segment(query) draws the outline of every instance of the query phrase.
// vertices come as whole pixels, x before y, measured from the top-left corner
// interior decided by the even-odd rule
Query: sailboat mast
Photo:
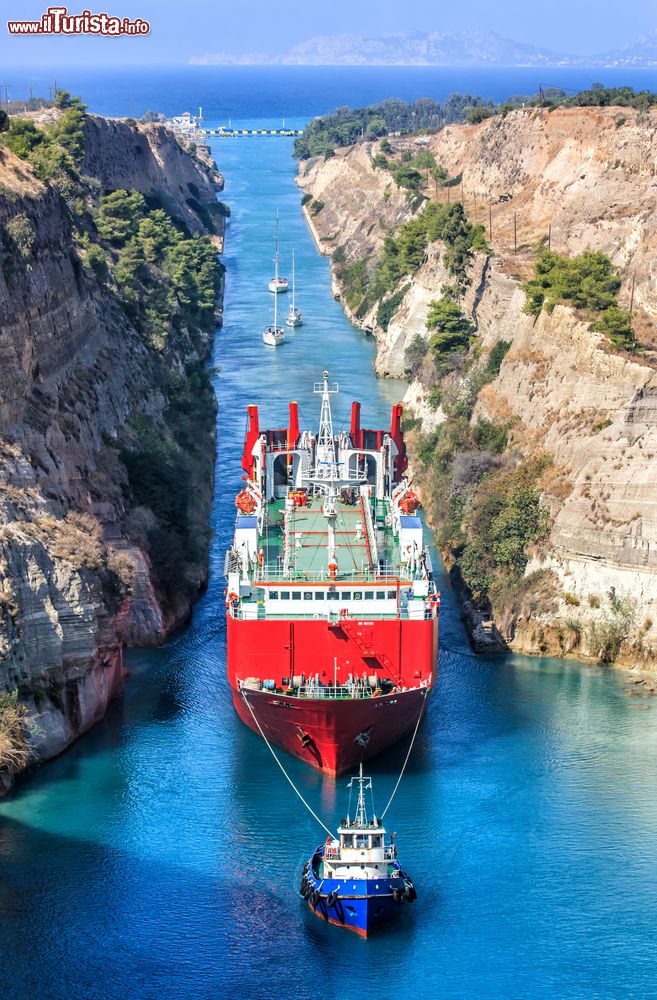
[[[278,279],[278,273],[279,251],[279,214],[277,209],[276,221],[275,240],[275,276],[276,282]],[[276,293],[278,290],[276,288]]]
[[[277,291],[274,295],[274,335],[276,335],[277,329],[277,308],[278,294]]]

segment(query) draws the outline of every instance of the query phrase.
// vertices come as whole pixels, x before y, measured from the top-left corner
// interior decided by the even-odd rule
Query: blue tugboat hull
[[[412,884],[396,861],[391,865],[392,871],[389,876],[376,879],[344,879],[318,878],[312,862],[320,856],[321,848],[307,864],[302,881],[300,891],[315,914],[326,921],[367,937],[370,932],[387,924],[397,916],[405,900],[412,902],[415,898],[415,890],[409,891]]]
[[[327,897],[323,896],[316,905],[309,901],[309,906],[317,916],[337,926],[343,927],[365,937],[374,930],[390,922],[396,915],[400,907],[391,896],[387,895],[378,896],[360,897],[339,896],[333,905],[328,905]]]

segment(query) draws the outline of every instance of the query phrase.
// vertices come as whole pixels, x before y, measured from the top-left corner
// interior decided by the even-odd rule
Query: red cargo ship
[[[326,372],[314,391],[322,396],[318,435],[300,430],[297,403],[290,403],[288,428],[261,431],[257,407],[250,405],[242,462],[246,484],[235,500],[238,509],[233,545],[226,555],[228,672],[235,708],[242,721],[274,744],[328,774],[337,775],[386,748],[415,728],[436,679],[439,599],[434,583],[416,498],[404,476],[407,462],[401,427],[402,405],[393,406],[390,430],[367,430],[360,427],[360,403],[353,403],[350,432],[333,433],[330,395],[338,391]]]

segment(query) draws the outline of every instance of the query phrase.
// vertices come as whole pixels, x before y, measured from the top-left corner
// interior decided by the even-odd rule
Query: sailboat
[[[296,307],[295,300],[295,255],[293,249],[292,256],[292,300],[286,321],[286,325],[290,327],[297,327],[303,324],[303,319],[301,310]]]
[[[263,332],[263,342],[268,346],[276,347],[283,343],[285,338],[285,332],[283,327],[278,326],[277,311],[277,295],[275,295],[274,302],[274,324],[267,326]]]
[[[288,291],[288,279],[279,275],[279,217],[277,211],[276,222],[275,255],[275,276],[270,280],[268,287],[270,292],[276,294]]]

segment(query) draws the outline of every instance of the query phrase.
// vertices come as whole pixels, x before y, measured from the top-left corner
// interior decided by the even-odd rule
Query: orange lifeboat
[[[420,505],[419,497],[413,492],[409,490],[399,502],[399,508],[403,513],[408,515],[413,513]]]
[[[237,496],[235,502],[238,509],[246,514],[254,514],[256,507],[256,499],[247,491],[241,491]]]

